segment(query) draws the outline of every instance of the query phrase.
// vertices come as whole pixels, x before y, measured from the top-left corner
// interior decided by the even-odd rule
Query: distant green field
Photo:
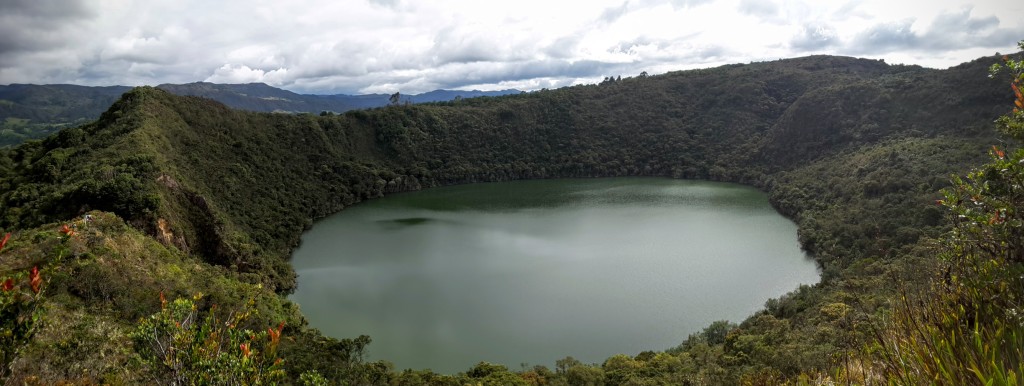
[[[6,117],[0,127],[0,148],[15,146],[26,141],[30,140],[43,138],[72,124],[66,123],[33,123],[28,119],[12,117]],[[1,103],[8,101],[0,101]]]
[[[30,120],[21,118],[10,117],[5,118],[4,127],[12,126],[10,127],[17,126],[23,126],[28,124]],[[2,102],[7,102],[6,100]]]

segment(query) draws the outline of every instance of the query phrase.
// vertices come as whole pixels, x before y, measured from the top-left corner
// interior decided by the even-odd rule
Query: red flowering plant
[[[17,355],[19,350],[27,343],[37,328],[38,322],[41,317],[40,300],[43,294],[43,275],[38,266],[34,266],[31,270],[0,276],[0,379],[6,378],[9,365]],[[6,233],[0,241],[0,254],[11,238],[11,233]]]
[[[65,239],[69,239],[75,235],[76,234],[75,227],[74,225],[63,224],[59,231],[64,235]]]
[[[67,247],[57,248],[56,258],[48,258],[48,266],[33,265],[31,269],[24,268],[0,274],[0,380],[5,379],[11,363],[17,356],[19,351],[25,346],[39,327],[43,315],[42,302],[47,281],[47,273],[60,261],[67,251]],[[69,240],[76,236],[75,227],[66,224],[58,228],[58,238],[65,246]],[[7,232],[0,241],[0,254],[3,253],[13,234]]]

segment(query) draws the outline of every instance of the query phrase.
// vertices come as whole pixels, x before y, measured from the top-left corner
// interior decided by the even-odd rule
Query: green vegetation
[[[0,148],[7,147],[12,147],[30,140],[39,139],[43,138],[63,128],[87,123],[88,121],[83,119],[68,123],[33,123],[27,119],[8,117],[0,124]]]
[[[242,310],[230,313],[225,320],[219,319],[214,305],[205,317],[201,317],[194,300],[202,299],[199,294],[192,299],[178,299],[168,304],[161,292],[161,311],[143,320],[132,334],[136,346],[147,360],[146,364],[153,367],[158,380],[172,385],[187,384],[254,385],[277,383],[284,376],[283,359],[276,356],[284,321],[277,327],[256,333],[238,328],[250,315],[253,305],[250,301]]]
[[[0,287],[0,328],[0,363],[7,364],[16,358],[19,350],[24,346],[33,335],[41,314],[39,307],[42,294],[42,277],[38,267],[34,267],[27,274],[23,273],[1,278]],[[12,234],[7,233],[0,242],[0,252],[5,247]],[[0,377],[7,377],[8,368],[0,368]]]
[[[992,119],[1004,113],[1009,95],[1000,81],[984,81],[990,57],[940,71],[851,58],[812,57],[629,78],[593,85],[492,98],[479,98],[315,116],[240,112],[206,99],[176,96],[154,88],[138,88],[127,93],[97,120],[0,153],[0,226],[13,232],[11,244],[0,256],[0,275],[16,275],[38,264],[48,279],[39,324],[9,367],[13,381],[91,380],[116,383],[146,383],[174,371],[174,364],[140,343],[160,338],[140,339],[138,320],[153,315],[165,327],[182,316],[160,307],[159,292],[174,300],[203,293],[194,315],[231,321],[223,310],[253,311],[240,330],[263,331],[285,321],[276,356],[283,358],[284,383],[387,384],[707,384],[768,383],[849,377],[855,367],[877,368],[861,351],[891,314],[901,283],[910,290],[928,288],[932,270],[944,265],[934,257],[935,239],[951,228],[934,202],[953,174],[964,174],[997,140],[991,128]],[[516,371],[484,362],[459,375],[442,375],[416,370],[395,371],[389,363],[362,360],[369,338],[335,340],[305,327],[298,309],[283,298],[296,284],[286,258],[312,221],[360,201],[395,192],[449,184],[534,178],[623,176],[650,175],[740,182],[763,188],[780,211],[798,223],[801,244],[822,264],[823,281],[768,302],[764,310],[737,324],[717,323],[679,343],[666,341],[666,351],[613,356],[600,364],[584,364],[569,357],[556,363],[554,372],[541,365]],[[229,357],[208,357],[213,368],[237,374],[278,374],[266,362],[245,370],[230,370],[241,354],[229,332],[221,332]],[[201,348],[210,336],[193,329],[177,344]],[[69,221],[77,225],[77,235],[65,242],[54,229]],[[984,351],[978,366],[992,364],[993,351]],[[963,315],[984,315],[981,302]],[[1020,294],[1019,282],[1001,292]],[[993,208],[1016,209],[1014,201]],[[977,280],[958,273],[955,280]]]
[[[1024,273],[1024,218],[1020,212],[1024,205],[1024,149],[1005,151],[993,145],[989,162],[968,174],[966,178],[954,177],[952,186],[944,190],[944,198],[937,202],[948,209],[952,230],[942,238],[941,254],[942,260],[927,291],[922,293],[904,291],[884,327],[876,333],[874,344],[870,346],[865,361],[874,363],[880,377],[905,384],[1018,385],[1024,382]],[[1024,60],[1004,57],[1005,67],[1009,71],[1015,109],[997,120],[997,128],[1019,141],[1024,140],[1024,96],[1019,89],[1024,83]],[[850,378],[871,382],[871,376],[848,374]],[[995,65],[992,69],[995,76],[1004,66]]]
[[[190,298],[196,293],[208,294],[195,302],[200,311],[214,309],[219,310],[249,310],[249,317],[237,324],[238,329],[261,331],[285,321],[285,326],[301,326],[303,322],[296,307],[268,290],[240,281],[236,275],[222,268],[202,263],[139,232],[112,213],[92,212],[60,224],[46,224],[38,228],[14,231],[0,258],[0,272],[13,272],[17,294],[32,293],[27,284],[20,284],[17,278],[37,267],[40,290],[32,295],[35,316],[30,339],[20,346],[7,346],[17,350],[17,356],[3,366],[13,372],[12,381],[21,382],[89,379],[100,382],[150,383],[158,372],[147,372],[149,360],[135,337],[148,315],[160,314],[162,293],[171,299]],[[216,316],[222,320],[229,320],[225,312]]]
[[[105,110],[123,93],[131,89],[124,86],[98,87],[67,85],[43,85],[12,84],[0,86],[0,148],[15,146],[29,140],[41,139],[63,128],[85,124],[99,116]]]

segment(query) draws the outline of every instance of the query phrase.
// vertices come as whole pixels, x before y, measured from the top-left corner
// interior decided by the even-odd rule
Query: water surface
[[[292,261],[300,279],[293,297],[313,326],[330,336],[342,338],[370,334],[369,358],[393,361],[398,368],[427,368],[446,373],[465,371],[480,360],[505,364],[516,370],[521,363],[554,365],[554,361],[570,355],[585,362],[599,362],[613,354],[667,349],[716,320],[740,321],[772,298],[819,279],[815,264],[798,248],[795,225],[772,209],[763,193],[743,185],[653,178],[543,180],[465,185],[398,194],[360,204],[320,221],[305,236]]]

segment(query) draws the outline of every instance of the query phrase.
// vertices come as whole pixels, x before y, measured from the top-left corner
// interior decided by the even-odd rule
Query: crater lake
[[[570,356],[587,363],[600,362],[613,354],[669,349],[718,319],[738,322],[763,307],[765,301],[819,280],[816,264],[799,248],[795,224],[774,211],[764,193],[747,186],[716,182],[652,178],[604,178],[539,180],[462,185],[396,194],[358,204],[317,222],[303,237],[291,260],[300,278],[291,300],[298,303],[312,326],[337,339],[369,335],[368,359],[392,361],[397,368],[427,368],[446,373],[463,372],[482,360],[518,369],[521,364],[553,366],[556,360]]]

